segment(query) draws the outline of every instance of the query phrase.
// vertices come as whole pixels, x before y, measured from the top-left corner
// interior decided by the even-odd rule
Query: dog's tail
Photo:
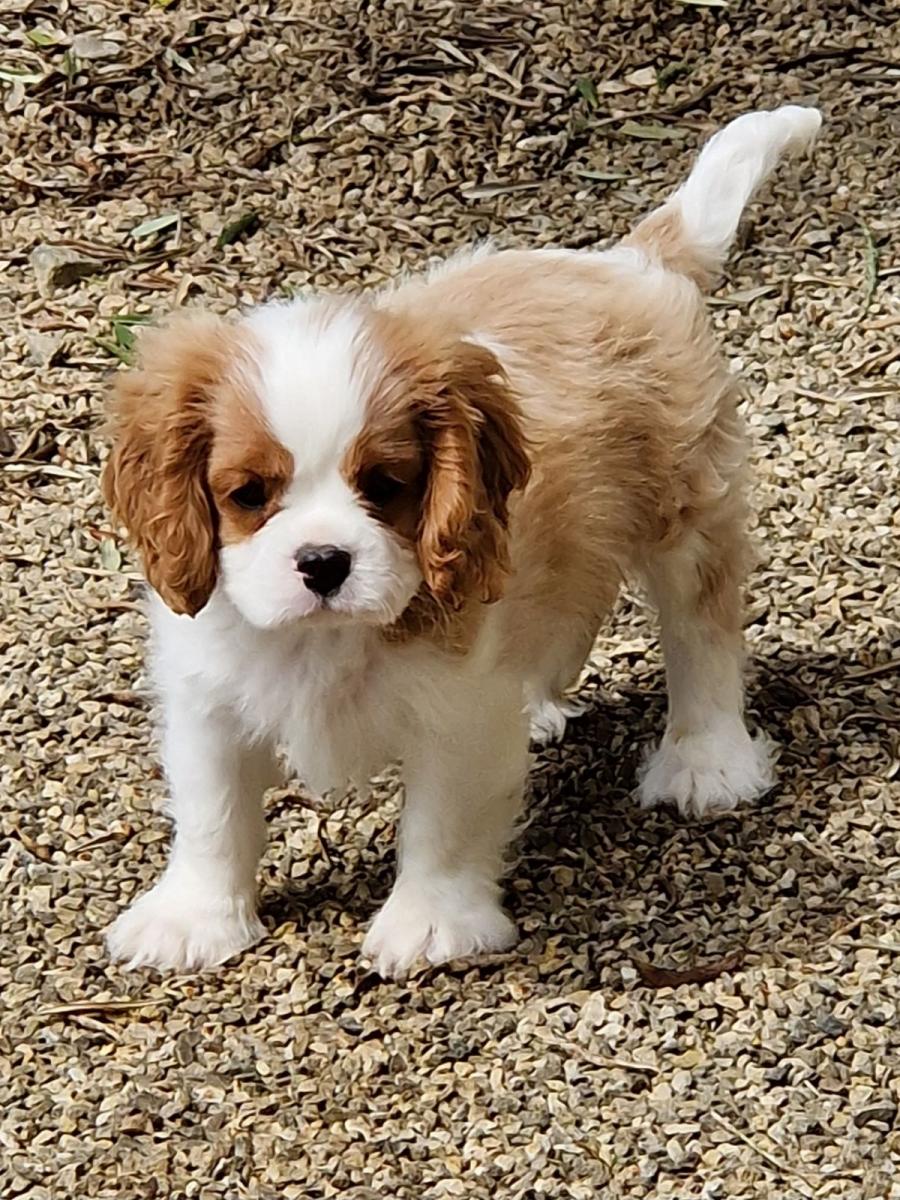
[[[703,149],[687,180],[662,206],[647,216],[623,242],[638,247],[669,269],[688,276],[703,289],[709,288],[718,276],[737,231],[742,212],[758,186],[769,176],[783,155],[810,147],[821,125],[821,115],[816,108],[787,105],[774,110],[754,112],[740,116],[714,135]]]

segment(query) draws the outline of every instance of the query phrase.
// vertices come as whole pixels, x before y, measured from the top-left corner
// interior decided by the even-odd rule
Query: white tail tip
[[[815,139],[823,119],[816,108],[787,105],[774,110],[748,113],[735,119],[709,139],[685,183],[662,208],[649,216],[634,232],[633,239],[657,254],[665,263],[704,284],[719,271],[737,231],[742,212],[758,187],[766,180],[782,157],[808,148]]]
[[[806,149],[816,137],[823,118],[817,109],[788,105],[771,111],[748,113],[729,123],[706,144],[686,182],[674,198],[679,207],[686,239],[703,258],[720,266],[734,238],[744,209],[756,190],[769,176],[783,156]]]

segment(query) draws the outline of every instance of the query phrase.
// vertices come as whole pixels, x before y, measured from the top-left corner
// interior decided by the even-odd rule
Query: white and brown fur
[[[702,293],[720,269],[746,201],[785,151],[809,144],[821,121],[815,110],[790,107],[740,117],[708,143],[685,187],[608,253],[480,249],[374,297],[267,305],[231,323],[212,317],[181,317],[144,338],[139,367],[119,380],[105,494],[141,552],[153,596],[153,668],[163,707],[163,752],[176,828],[171,860],[160,882],[119,918],[109,934],[112,952],[136,966],[207,968],[242,950],[262,934],[255,903],[255,874],[264,843],[262,791],[277,779],[276,752],[316,790],[365,779],[392,760],[402,762],[405,790],[396,885],[368,931],[363,950],[383,974],[509,945],[516,932],[498,903],[502,858],[523,798],[530,736],[561,736],[571,703],[567,696],[626,575],[643,580],[660,614],[669,688],[668,727],[638,786],[643,805],[672,800],[685,814],[702,815],[754,798],[774,782],[765,737],[750,738],[743,717],[741,591],[747,564],[746,442],[735,385],[710,332]],[[329,596],[314,594],[293,560],[300,547],[340,547],[352,564],[345,582]]]

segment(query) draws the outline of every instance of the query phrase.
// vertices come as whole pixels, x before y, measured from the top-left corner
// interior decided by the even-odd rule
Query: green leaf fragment
[[[253,234],[260,224],[260,218],[258,213],[254,211],[247,211],[232,222],[224,226],[215,245],[220,249],[236,241],[244,235]]]
[[[120,569],[122,561],[122,556],[115,542],[110,538],[104,538],[100,543],[99,553],[102,566],[107,570],[114,572]]]
[[[595,85],[591,79],[585,77],[577,80],[576,85],[578,92],[582,97],[592,108],[596,108],[599,104],[599,97]]]
[[[657,86],[661,89],[665,89],[669,84],[675,80],[691,73],[692,68],[687,62],[679,61],[675,61],[667,64],[658,71],[657,78]]]
[[[862,218],[857,218],[861,227],[865,239],[864,252],[864,258],[866,277],[863,306],[860,319],[868,312],[877,287],[878,279],[878,250],[869,227]]]
[[[63,39],[65,35],[59,31],[39,28],[25,32],[28,39],[36,46],[43,48],[59,44]]]
[[[98,346],[121,362],[127,365],[131,365],[132,361],[132,356],[130,352],[126,350],[121,346],[112,341],[97,337],[90,339]]]
[[[111,319],[114,340],[117,347],[129,354],[133,349],[135,342],[135,335],[132,329],[136,326],[146,324],[150,319],[148,315],[142,314],[121,314]]]
[[[44,79],[44,75],[40,73],[26,70],[20,70],[12,68],[0,68],[0,79],[10,83],[31,84],[39,83]]]

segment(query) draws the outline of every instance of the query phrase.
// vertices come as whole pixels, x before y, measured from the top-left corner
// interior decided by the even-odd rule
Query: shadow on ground
[[[804,956],[848,917],[847,901],[864,875],[878,870],[878,829],[873,830],[873,853],[867,861],[843,855],[838,837],[843,796],[888,769],[898,719],[889,699],[899,671],[884,651],[885,666],[855,678],[859,668],[830,653],[794,657],[788,652],[755,661],[749,685],[750,719],[779,745],[778,785],[767,797],[734,813],[704,821],[683,819],[673,810],[641,811],[631,795],[640,762],[665,725],[665,695],[662,671],[650,671],[608,696],[596,676],[586,680],[590,709],[570,724],[565,741],[536,755],[526,820],[507,882],[507,902],[524,935],[517,953],[541,957],[552,937],[561,956],[586,957],[585,988],[592,985],[593,964],[618,951],[681,963],[725,954],[740,946],[757,956]],[[336,836],[328,840],[308,877],[269,893],[265,912],[270,922],[333,922],[336,908],[363,925],[389,891],[394,869],[394,813],[380,822],[362,860]],[[306,819],[300,811],[290,821]]]

